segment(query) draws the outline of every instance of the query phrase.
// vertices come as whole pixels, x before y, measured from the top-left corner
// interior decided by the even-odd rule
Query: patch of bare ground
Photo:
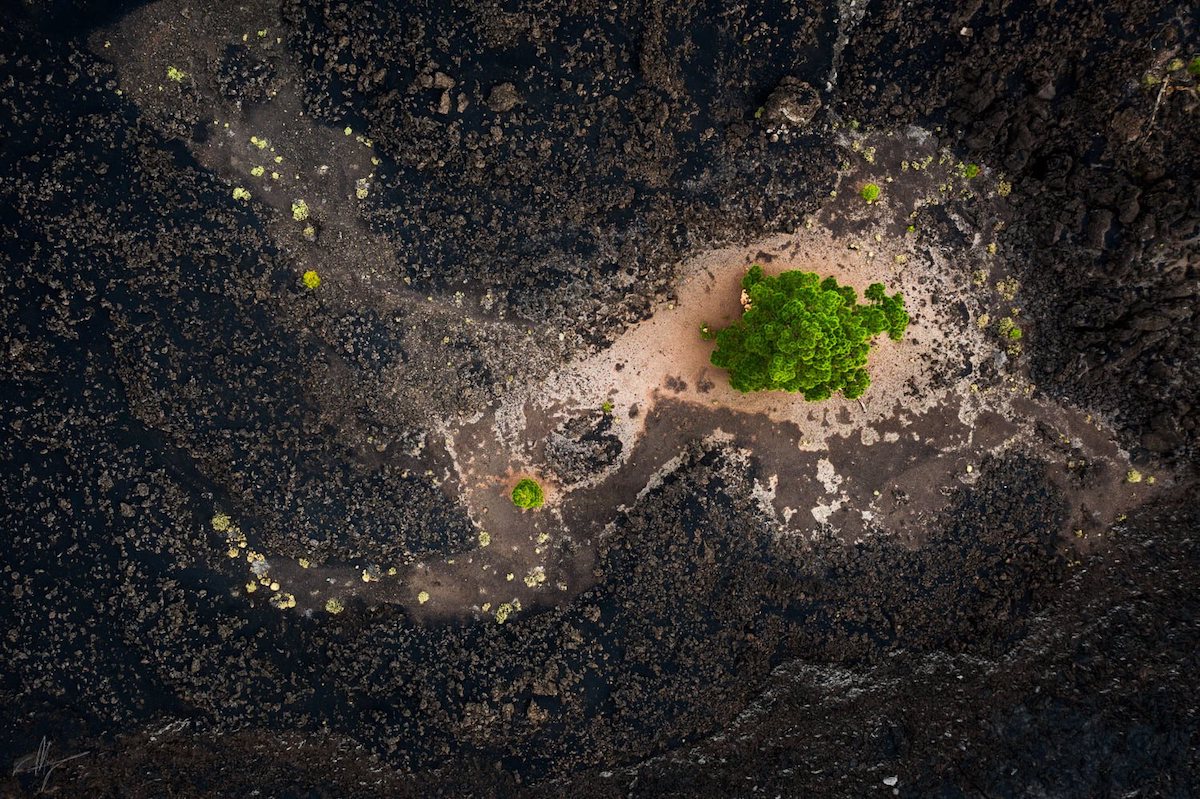
[[[596,546],[615,520],[699,441],[721,442],[756,462],[761,479],[755,496],[777,525],[777,534],[793,540],[836,536],[849,543],[880,534],[910,546],[921,546],[958,486],[976,481],[989,455],[1013,451],[1044,461],[1070,506],[1063,550],[1078,551],[1097,544],[1110,526],[1155,488],[1129,480],[1130,460],[1101,419],[1041,397],[1026,375],[1019,348],[994,318],[1020,323],[1019,285],[1008,281],[979,231],[966,246],[947,246],[940,237],[915,235],[912,223],[923,208],[947,203],[950,195],[973,198],[984,209],[997,193],[962,178],[962,165],[927,147],[922,132],[845,138],[842,145],[861,156],[843,172],[841,188],[800,231],[704,252],[677,266],[677,291],[649,317],[624,331],[609,348],[568,363],[542,380],[520,385],[471,418],[444,420],[436,426],[450,464],[442,490],[464,504],[478,533],[478,547],[452,557],[387,568],[380,564],[298,566],[287,561],[270,567],[302,610],[321,609],[329,599],[397,603],[413,618],[430,622],[480,618],[496,619],[565,601],[596,583]],[[752,263],[772,274],[797,269],[832,276],[861,292],[874,281],[903,294],[913,321],[901,342],[878,338],[868,364],[872,384],[861,399],[834,398],[815,405],[787,392],[738,393],[709,361],[714,344],[699,334],[703,325],[719,330],[741,315],[740,280]],[[621,444],[586,474],[566,477],[549,456],[548,439],[571,429],[601,429]],[[508,495],[523,475],[540,480],[548,503],[539,511],[519,511]],[[885,186],[880,202],[868,204],[858,194],[868,180]]]

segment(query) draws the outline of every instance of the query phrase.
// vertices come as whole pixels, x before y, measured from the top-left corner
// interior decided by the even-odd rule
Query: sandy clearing
[[[910,406],[935,402],[937,394],[929,389],[931,364],[939,360],[947,337],[961,338],[964,328],[931,300],[934,291],[944,279],[933,271],[912,266],[918,256],[907,241],[875,242],[876,250],[852,249],[823,228],[815,227],[789,235],[778,235],[743,247],[715,250],[682,264],[676,300],[657,309],[652,317],[628,330],[608,349],[594,357],[570,365],[547,381],[553,392],[539,386],[526,399],[547,409],[556,407],[595,408],[608,399],[619,417],[632,406],[647,412],[662,393],[670,393],[675,399],[711,407],[727,407],[792,423],[811,434],[814,446],[829,436],[842,434],[888,416],[898,403]],[[740,317],[740,282],[747,269],[757,262],[770,275],[789,270],[812,271],[823,277],[831,275],[862,293],[874,281],[903,293],[913,320],[903,342],[892,342],[885,336],[877,337],[867,366],[873,382],[860,402],[837,396],[815,405],[787,392],[761,392],[747,396],[729,387],[725,372],[708,361],[715,344],[700,337],[702,323],[718,330]],[[636,420],[621,433],[628,443],[641,435],[643,427]]]
[[[495,617],[501,607],[527,611],[565,602],[601,579],[596,558],[600,539],[616,530],[613,522],[699,442],[718,443],[754,470],[758,486],[754,493],[777,535],[807,538],[836,536],[848,544],[881,534],[905,546],[921,546],[957,488],[975,482],[988,455],[1029,451],[1048,464],[1048,476],[1066,496],[1071,528],[1085,546],[1152,490],[1123,481],[1130,462],[1102,421],[1038,396],[991,327],[980,323],[984,313],[1016,313],[992,292],[993,266],[981,246],[937,249],[904,232],[914,209],[937,200],[951,167],[904,171],[893,166],[884,201],[868,207],[851,191],[825,205],[800,231],[706,252],[678,265],[676,298],[655,308],[652,316],[624,331],[609,348],[567,364],[541,380],[513,389],[485,411],[469,419],[443,420],[435,431],[452,464],[446,495],[463,503],[484,545],[452,557],[390,569],[383,564],[328,564],[306,570],[274,558],[271,569],[302,610],[320,609],[329,596],[398,604],[417,621],[448,622]],[[816,272],[862,291],[873,281],[904,294],[912,322],[902,342],[877,338],[867,366],[873,383],[859,401],[837,397],[815,404],[781,391],[744,395],[729,388],[725,374],[708,362],[714,344],[700,337],[701,324],[721,328],[741,315],[739,280],[754,262],[771,275],[791,269]],[[599,419],[611,402],[611,430],[623,443],[617,460],[577,483],[559,484],[545,458],[545,440],[567,420]],[[523,475],[538,478],[547,492],[547,507],[535,513],[517,510],[508,494]],[[911,141],[897,136],[880,143],[878,154],[911,159]],[[873,162],[868,175],[844,175],[850,188],[888,169]],[[364,566],[383,577],[363,582]]]

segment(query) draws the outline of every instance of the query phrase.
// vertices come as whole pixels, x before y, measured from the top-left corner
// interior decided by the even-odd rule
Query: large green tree
[[[741,319],[716,334],[717,349],[711,354],[711,363],[729,371],[730,384],[739,391],[780,390],[799,392],[809,401],[822,401],[839,391],[847,398],[860,397],[871,382],[865,368],[872,338],[885,331],[893,340],[900,340],[910,320],[901,294],[887,295],[882,284],[871,284],[865,292],[866,304],[860,304],[854,288],[839,285],[833,277],[821,280],[817,274],[790,270],[774,277],[765,276],[760,265],[754,265],[743,278],[742,285],[749,303]]]

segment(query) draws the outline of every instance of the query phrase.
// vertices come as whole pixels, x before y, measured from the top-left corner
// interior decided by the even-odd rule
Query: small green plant
[[[534,509],[541,508],[544,504],[545,499],[543,490],[537,482],[529,478],[523,478],[517,483],[512,492],[512,502],[518,507],[524,509]]]
[[[963,174],[966,179],[972,179],[978,176],[981,170],[978,164],[969,163],[964,167]]]
[[[601,406],[602,413],[606,415],[611,415],[614,409],[614,404],[609,400],[605,400]]]
[[[1200,56],[1196,56],[1189,61],[1186,68],[1189,75],[1200,78]]]
[[[874,183],[868,183],[861,189],[860,196],[868,203],[873,203],[880,197],[881,191],[880,187]]]
[[[810,402],[823,401],[839,391],[851,400],[862,395],[870,383],[865,367],[872,338],[885,331],[893,340],[900,340],[910,320],[900,293],[888,297],[882,284],[871,284],[864,294],[869,304],[859,304],[855,290],[829,277],[822,281],[817,274],[790,270],[775,277],[766,277],[760,266],[754,264],[741,283],[749,301],[741,319],[717,334],[717,347],[710,359],[714,365],[729,371],[730,385],[739,391],[780,390],[799,392]]]

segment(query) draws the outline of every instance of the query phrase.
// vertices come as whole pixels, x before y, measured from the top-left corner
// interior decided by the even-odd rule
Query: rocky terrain
[[[0,762],[0,796],[1193,796],[1200,787],[1196,472],[1200,345],[1199,38],[1189,4],[1053,2],[595,3],[62,2],[15,7],[0,27],[0,471]],[[737,314],[736,282],[749,263],[826,270],[853,286],[879,279],[904,292],[914,319],[906,340],[878,344],[868,395],[809,408],[789,397],[741,397],[723,385],[698,329]],[[545,481],[546,509],[517,512],[505,494],[526,473]],[[858,196],[867,180],[883,187],[876,204]]]

